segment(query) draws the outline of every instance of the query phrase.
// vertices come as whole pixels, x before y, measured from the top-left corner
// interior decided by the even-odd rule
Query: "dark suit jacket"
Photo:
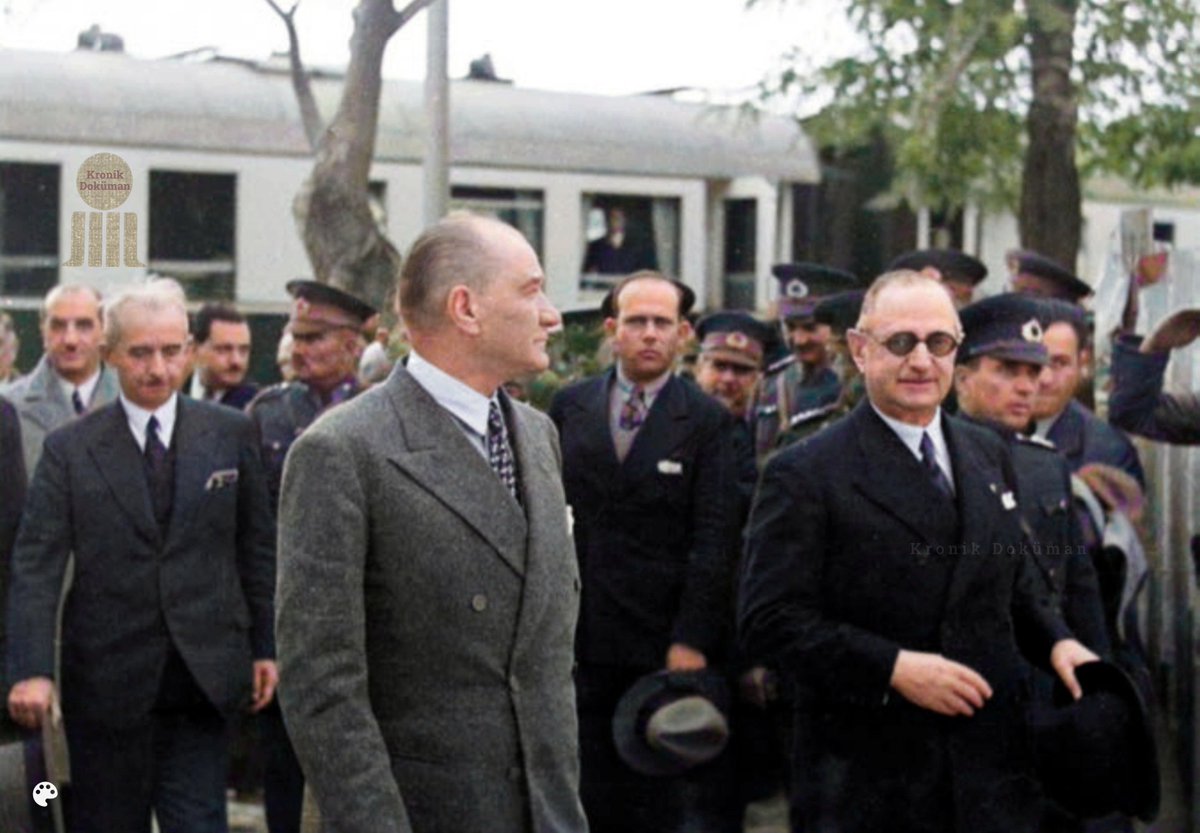
[[[1140,352],[1141,336],[1121,336],[1114,340],[1111,365],[1112,391],[1109,400],[1109,420],[1115,426],[1136,435],[1163,442],[1188,445],[1200,444],[1200,396],[1197,392],[1169,393],[1163,390],[1165,372],[1170,359],[1170,353],[1144,354]]]
[[[240,410],[244,410],[247,405],[253,400],[260,390],[259,385],[252,383],[246,383],[225,390],[220,397],[214,400],[220,404]],[[191,391],[192,377],[188,377],[180,390],[185,391]]]
[[[209,701],[226,713],[247,703],[252,683],[251,659],[273,657],[274,545],[266,485],[250,418],[230,409],[180,396],[172,444],[175,454],[175,499],[164,539],[155,520],[141,455],[120,402],[112,403],[49,434],[31,485],[26,516],[14,551],[12,588],[9,598],[9,674],[12,681],[53,674],[56,613],[68,557],[74,554],[74,575],[62,618],[61,692],[64,714],[115,726],[131,725],[146,717],[155,702],[160,678],[172,641]]]
[[[584,583],[576,650],[580,661],[652,669],[663,668],[669,644],[683,643],[704,653],[711,661],[729,635],[729,589],[735,553],[729,551],[730,529],[736,510],[736,476],[729,411],[689,382],[673,376],[658,394],[624,461],[618,462],[609,425],[609,390],[616,372],[612,370],[569,387],[557,394],[549,410],[561,436],[566,497],[573,510],[575,546]]]
[[[587,829],[578,795],[578,751],[571,655],[580,584],[569,544],[555,433],[547,417],[503,396],[522,495],[520,506],[450,415],[398,364],[387,381],[324,414],[295,441],[286,461],[279,515],[279,614],[280,700],[295,749],[320,806],[324,831],[353,833],[427,833],[449,831],[500,833],[582,833]]]
[[[810,827],[823,815],[833,815],[841,832],[944,828],[979,833],[1036,829],[1039,812],[1025,718],[1029,671],[1013,635],[1015,626],[1045,665],[1054,641],[1068,635],[1022,542],[1011,461],[1003,442],[991,433],[944,414],[943,425],[955,475],[956,504],[942,497],[914,456],[865,400],[851,414],[809,439],[778,454],[766,467],[752,513],[739,605],[739,625],[748,652],[775,659],[775,667],[792,676],[798,698],[795,769],[803,781],[796,810]],[[995,696],[971,718],[946,718],[916,707],[889,689],[894,663],[901,648],[938,653],[976,669],[992,686]]]
[[[21,518],[26,494],[26,479],[21,442],[19,417],[15,409],[7,400],[0,398],[0,599],[6,599],[11,579],[11,555]],[[0,620],[0,651],[4,650],[6,629],[4,623]],[[0,680],[3,690],[7,692],[8,686],[3,684],[6,680]]]
[[[1128,437],[1120,430],[1103,421],[1081,404],[1072,400],[1048,432],[1047,437],[1066,458],[1073,472],[1089,463],[1102,463],[1117,467],[1134,477],[1140,486],[1145,487],[1144,472],[1136,449]]]

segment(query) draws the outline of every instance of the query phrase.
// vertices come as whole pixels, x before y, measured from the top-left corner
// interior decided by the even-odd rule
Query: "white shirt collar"
[[[406,366],[407,371],[420,386],[428,392],[441,407],[478,434],[486,437],[490,404],[495,397],[486,397],[463,382],[423,359],[415,350],[410,352]]]
[[[73,383],[64,377],[56,373],[58,380],[68,402],[72,402],[72,395],[77,388],[85,408],[89,406],[96,387],[99,381],[103,366],[101,364],[89,378],[79,385]]]
[[[933,444],[936,458],[939,466],[953,486],[954,481],[952,465],[942,425],[942,414],[939,406],[930,422],[925,426],[917,426],[899,421],[885,414],[872,403],[870,404],[876,413],[912,452],[919,462],[922,458],[920,447],[923,434],[928,433]]]
[[[1034,436],[1044,439],[1048,438],[1049,433],[1062,415],[1064,411],[1060,411],[1059,413],[1053,416],[1036,421],[1034,433]]]
[[[158,436],[164,447],[170,447],[177,415],[178,393],[172,394],[169,400],[154,411],[148,411],[132,403],[122,391],[119,396],[120,401],[126,415],[129,426],[140,449],[145,450],[147,424],[152,416],[156,417],[159,425]]]

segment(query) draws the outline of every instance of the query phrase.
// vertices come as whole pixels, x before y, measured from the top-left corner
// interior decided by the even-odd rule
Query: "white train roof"
[[[530,90],[491,82],[453,81],[451,91],[451,160],[454,165],[709,178],[760,175],[785,181],[816,182],[820,167],[812,144],[793,120],[775,115],[748,115],[735,108],[683,103],[661,96],[610,97]],[[283,156],[310,156],[288,74],[243,60],[140,60],[124,54],[81,51],[61,53],[0,49],[0,138],[60,143],[105,144]],[[423,84],[415,81],[386,80],[383,87],[376,160],[419,163],[423,155]],[[328,118],[336,107],[342,79],[325,76],[313,80],[321,112]]]

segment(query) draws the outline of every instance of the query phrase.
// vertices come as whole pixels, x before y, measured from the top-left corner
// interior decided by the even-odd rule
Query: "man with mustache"
[[[830,367],[827,346],[830,335],[829,327],[814,320],[814,311],[822,297],[841,290],[852,289],[859,281],[848,272],[813,263],[776,264],[772,271],[780,282],[780,292],[777,304],[780,327],[792,354],[768,367],[755,404],[756,451],[760,459],[779,446],[780,435],[797,415],[831,404],[837,400],[841,387],[837,373]]]
[[[245,317],[231,305],[223,303],[205,303],[194,318],[193,333],[196,344],[195,370],[187,388],[192,398],[212,400],[242,410],[258,392],[258,385],[246,382],[251,346],[251,332]]]
[[[30,373],[0,390],[17,410],[20,417],[26,476],[32,479],[47,433],[86,412],[117,398],[118,384],[114,373],[106,370],[101,360],[102,332],[101,296],[94,288],[82,285],[59,285],[46,294],[41,311],[41,332],[45,353]]]
[[[560,433],[566,498],[573,510],[575,547],[582,575],[581,611],[576,643],[582,798],[592,833],[661,833],[678,830],[696,807],[688,795],[698,790],[689,773],[670,779],[639,775],[622,762],[614,745],[612,722],[618,701],[636,680],[655,671],[694,672],[719,664],[728,641],[730,586],[733,564],[735,474],[730,433],[732,417],[722,405],[673,372],[675,357],[692,330],[685,317],[695,299],[691,289],[656,272],[642,271],[621,280],[604,300],[605,327],[617,361],[607,372],[565,388],[555,397],[549,412]]]

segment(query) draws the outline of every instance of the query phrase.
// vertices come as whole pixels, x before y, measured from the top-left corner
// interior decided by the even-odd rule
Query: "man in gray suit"
[[[519,233],[498,221],[456,213],[424,232],[414,243],[400,276],[398,298],[414,352],[385,382],[321,417],[294,444],[286,462],[280,507],[277,627],[283,712],[299,759],[319,804],[326,831],[362,833],[524,833],[579,833],[587,829],[578,797],[577,730],[572,679],[573,641],[580,587],[561,481],[557,436],[549,419],[503,394],[504,381],[547,368],[546,341],[561,319],[544,294],[545,279],[534,251]]]
[[[32,478],[47,433],[83,413],[114,400],[119,389],[115,374],[105,369],[100,359],[102,332],[99,293],[91,287],[80,285],[60,285],[51,290],[44,299],[41,320],[44,354],[30,374],[4,387],[0,391],[16,408],[20,417],[26,475]]]

